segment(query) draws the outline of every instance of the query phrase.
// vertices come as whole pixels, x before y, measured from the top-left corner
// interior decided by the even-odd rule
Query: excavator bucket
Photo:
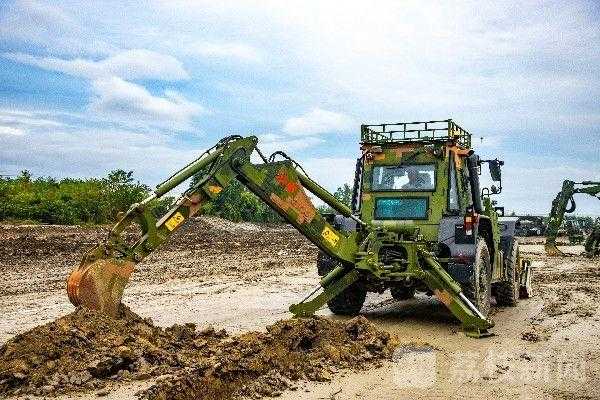
[[[89,309],[98,311],[113,317],[118,317],[122,297],[124,289],[134,268],[134,263],[130,261],[124,261],[113,258],[107,258],[91,261],[85,260],[70,275],[67,281],[67,290],[69,298],[72,304],[76,306],[82,306]]]

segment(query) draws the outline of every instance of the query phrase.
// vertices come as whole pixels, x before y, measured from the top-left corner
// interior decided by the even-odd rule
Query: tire
[[[506,256],[505,261],[505,265],[507,280],[501,282],[496,285],[496,301],[499,306],[505,306],[512,307],[516,306],[519,298],[520,287],[519,276],[517,271],[519,260],[519,248],[518,241],[513,238],[510,244],[509,252]]]
[[[333,314],[340,315],[358,315],[365,301],[367,291],[364,285],[360,282],[355,282],[331,300],[327,302],[328,307]],[[322,252],[319,252],[317,259],[317,265],[318,273],[321,277],[326,275],[338,266],[342,265],[341,262],[333,258]]]
[[[489,251],[485,239],[481,237],[477,239],[475,260],[473,266],[473,273],[470,278],[468,283],[464,285],[463,290],[465,295],[481,313],[486,319],[489,313],[491,304],[491,261]]]
[[[415,294],[415,289],[414,287],[410,287],[396,286],[398,287],[394,287],[390,288],[390,292],[393,298],[400,301],[404,300],[408,300],[413,298]]]

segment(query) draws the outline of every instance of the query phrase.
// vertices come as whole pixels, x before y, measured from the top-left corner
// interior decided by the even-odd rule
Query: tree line
[[[79,224],[106,224],[115,222],[118,212],[127,210],[131,204],[139,202],[149,195],[151,188],[135,179],[132,171],[113,170],[104,178],[69,178],[57,179],[49,177],[39,177],[34,179],[29,171],[22,171],[18,176],[0,178],[0,221],[72,225]],[[203,206],[202,214],[215,215],[236,222],[244,221],[257,222],[282,222],[281,217],[239,182],[235,181],[224,189],[218,197]],[[163,215],[174,203],[175,197],[163,197],[150,203],[149,206],[157,217]],[[350,190],[347,184],[335,191],[336,198],[348,204]],[[331,211],[326,207],[318,207],[321,212]]]
[[[131,204],[138,202],[145,198],[150,191],[149,187],[135,180],[131,171],[113,170],[105,178],[91,178],[83,179],[71,178],[57,179],[50,177],[39,177],[34,179],[29,171],[23,171],[15,178],[5,177],[0,180],[0,221],[25,221],[52,224],[102,224],[115,222],[118,212],[127,210]],[[149,206],[157,213],[164,212],[172,205],[174,200],[171,196],[155,201]]]

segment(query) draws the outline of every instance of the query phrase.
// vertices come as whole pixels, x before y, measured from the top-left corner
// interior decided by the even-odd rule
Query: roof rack
[[[361,142],[371,144],[407,143],[408,142],[442,142],[453,141],[460,146],[466,148],[471,148],[471,134],[459,126],[450,119],[445,120],[417,122],[406,122],[383,124],[361,125]]]

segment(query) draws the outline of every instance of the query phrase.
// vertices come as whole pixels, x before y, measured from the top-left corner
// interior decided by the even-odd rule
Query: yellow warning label
[[[332,247],[336,246],[339,240],[339,236],[331,229],[327,226],[325,226],[321,234],[321,235]]]
[[[209,191],[214,194],[219,194],[223,189],[222,187],[215,185],[209,185],[208,188]]]
[[[165,225],[169,231],[173,231],[178,226],[185,220],[184,216],[181,213],[177,212],[174,215],[165,222]]]

